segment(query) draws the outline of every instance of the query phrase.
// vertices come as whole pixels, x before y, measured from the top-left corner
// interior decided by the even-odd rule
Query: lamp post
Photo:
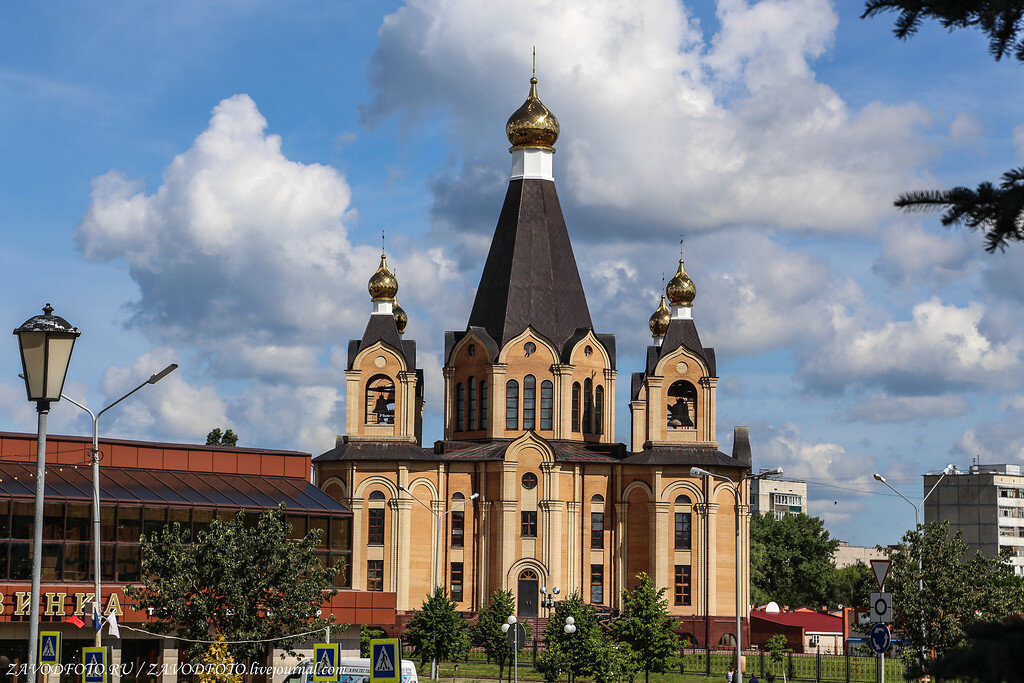
[[[440,584],[440,551],[442,539],[441,533],[443,517],[462,508],[470,501],[479,497],[479,493],[473,493],[469,498],[465,499],[455,506],[450,508],[442,513],[436,512],[427,505],[412,495],[411,491],[404,485],[398,484],[399,490],[405,492],[415,501],[421,505],[433,515],[435,520],[435,541],[434,564],[434,589],[436,590]],[[431,679],[437,679],[437,661],[435,656],[431,664]]]
[[[60,400],[61,394],[75,341],[81,332],[61,317],[52,315],[54,309],[48,302],[43,309],[43,314],[29,319],[13,332],[18,339],[28,400],[36,403],[37,415],[37,461],[31,590],[30,628],[28,650],[28,665],[33,672],[38,664],[37,658],[40,609],[40,591],[45,480],[45,459],[47,418],[51,403]]]
[[[756,475],[752,474],[741,477],[737,482],[733,482],[731,478],[697,467],[691,467],[690,474],[694,477],[707,477],[716,478],[727,481],[735,497],[735,562],[736,612],[736,668],[733,683],[742,683],[742,663],[741,627],[742,601],[740,551],[740,507],[741,501],[739,487],[745,481],[753,479],[761,479],[771,476],[781,475],[783,471],[781,467],[766,470]]]
[[[919,594],[921,601],[919,618],[922,641],[920,656],[920,661],[922,668],[927,657],[925,642],[927,638],[923,612],[923,564],[920,545],[919,543],[917,558],[919,585]],[[919,506],[904,495],[887,482],[884,476],[876,472],[872,477],[886,486],[914,508],[915,514],[915,530],[919,532],[921,527]],[[939,485],[944,477],[954,471],[954,464],[948,464],[943,470],[939,478],[930,490],[923,497],[921,501],[922,508],[926,501]]]
[[[515,615],[510,615],[507,619],[505,624],[502,624],[501,631],[507,634],[511,627],[513,631],[514,669],[514,677],[515,683],[518,683],[518,652],[520,644],[518,638],[520,630],[516,626],[517,619]]]
[[[93,610],[94,620],[98,620],[102,613],[101,604],[101,584],[100,505],[99,462],[98,420],[106,411],[115,406],[145,386],[156,383],[178,368],[178,364],[171,364],[116,400],[105,407],[95,414],[83,404],[69,397],[62,394],[61,397],[88,413],[92,420],[92,446],[91,453],[93,496],[93,526],[94,594]],[[101,629],[96,629],[94,643],[97,648],[102,645],[102,636]]]
[[[550,617],[550,610],[558,604],[554,596],[560,594],[560,588],[556,586],[552,588],[550,594],[548,593],[547,588],[542,586],[540,589],[541,595],[542,593],[541,605],[547,609]]]
[[[564,633],[570,636],[576,632],[575,620],[573,616],[567,616],[563,628]],[[568,677],[568,683],[572,683],[573,679],[572,660],[570,657]]]

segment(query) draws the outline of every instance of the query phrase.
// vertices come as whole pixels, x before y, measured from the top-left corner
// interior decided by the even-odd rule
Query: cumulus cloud
[[[979,119],[975,114],[968,112],[959,112],[950,123],[948,135],[949,140],[954,143],[967,145],[976,141],[980,136],[984,129]]]
[[[443,109],[452,123],[447,128],[466,162],[435,189],[438,203],[446,207],[476,193],[479,177],[508,164],[500,156],[504,141],[500,124],[524,97],[529,44],[537,44],[542,97],[563,123],[557,165],[576,208],[605,215],[589,230],[621,231],[626,220],[639,235],[749,223],[819,230],[863,230],[889,211],[892,187],[906,185],[926,148],[915,131],[928,117],[917,105],[891,106],[875,103],[853,112],[834,90],[816,80],[810,64],[830,46],[838,19],[828,0],[719,1],[719,29],[707,40],[686,6],[673,0],[590,3],[535,0],[504,6],[424,0],[411,0],[385,20],[370,70],[375,95],[363,110],[367,122],[396,114],[407,122]],[[447,213],[450,222],[459,220],[458,213]],[[461,227],[472,232],[469,219]]]
[[[880,393],[869,393],[845,413],[845,418],[873,423],[889,423],[926,422],[938,419],[949,419],[967,414],[971,407],[967,400],[957,394],[945,394],[937,396],[890,396]]]
[[[1024,461],[1024,403],[1019,396],[1017,401],[1011,402],[1004,413],[1004,417],[1001,421],[991,420],[984,420],[976,426],[965,431],[950,452],[965,459],[972,459],[979,455],[983,462],[1002,463],[1013,461]]]
[[[830,343],[804,350],[801,360],[800,375],[812,389],[828,392],[841,391],[848,386],[877,387],[896,395],[937,394],[959,388],[1008,388],[1015,383],[1020,373],[1021,335],[995,344],[979,330],[986,308],[982,303],[973,302],[963,307],[943,303],[937,296],[913,306],[910,320],[894,320],[868,329],[861,318],[838,311],[833,318],[834,338]]]
[[[936,233],[926,230],[920,223],[898,223],[890,226],[880,234],[882,249],[872,268],[873,272],[892,284],[904,288],[926,285],[945,284],[964,277],[972,271],[973,258],[980,252],[979,241],[961,232]]]

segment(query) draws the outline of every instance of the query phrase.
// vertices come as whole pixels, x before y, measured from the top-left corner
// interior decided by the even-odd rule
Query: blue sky
[[[384,227],[427,380],[426,441],[439,437],[442,332],[464,327],[510,167],[503,122],[526,96],[531,46],[537,45],[541,96],[562,121],[555,174],[596,327],[619,338],[618,439],[628,441],[627,374],[639,367],[663,271],[672,271],[679,232],[687,234],[687,267],[699,290],[693,313],[705,343],[719,350],[719,432],[727,451],[733,424],[750,425],[757,466],[778,466],[811,482],[811,504],[838,537],[860,544],[891,543],[912,523],[911,509],[869,478],[876,469],[909,494],[921,496],[921,472],[954,464],[1024,460],[1021,319],[1024,251],[985,255],[979,236],[943,229],[934,216],[897,215],[890,202],[903,189],[977,184],[1021,163],[1024,66],[990,59],[982,36],[927,27],[907,43],[891,37],[891,18],[859,20],[860,2],[819,0],[590,2],[530,0],[511,4],[420,0],[401,2],[63,3],[4,5],[0,25],[0,215],[3,312],[11,330],[49,301],[82,331],[66,391],[99,407],[173,360],[182,370],[112,412],[104,435],[195,442],[214,426],[235,428],[243,445],[323,452],[343,430],[344,347],[361,332],[370,308],[365,289]],[[30,431],[35,417],[20,387],[14,338],[0,364],[0,429]],[[86,433],[76,408],[61,402],[50,417],[54,432]]]

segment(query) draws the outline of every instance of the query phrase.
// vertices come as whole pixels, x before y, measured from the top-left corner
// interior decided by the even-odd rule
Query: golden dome
[[[368,290],[372,299],[377,300],[383,300],[394,299],[398,290],[398,283],[396,278],[388,268],[386,261],[386,256],[382,253],[380,264],[376,272],[370,279],[368,283]]]
[[[537,80],[535,76],[530,79],[531,86],[529,95],[524,103],[508,120],[506,127],[507,136],[512,146],[509,151],[520,148],[537,148],[554,150],[553,146],[559,136],[559,124],[557,119],[540,100],[537,93]]]
[[[649,323],[649,327],[654,337],[664,337],[668,329],[671,319],[671,313],[666,303],[664,294],[662,295],[660,305],[650,318]]]
[[[685,272],[683,259],[680,259],[677,272],[667,285],[666,292],[669,302],[674,305],[691,306],[695,298],[696,290],[694,283]]]
[[[400,305],[396,299],[392,310],[395,322],[399,333],[403,334],[408,322],[408,315]]]

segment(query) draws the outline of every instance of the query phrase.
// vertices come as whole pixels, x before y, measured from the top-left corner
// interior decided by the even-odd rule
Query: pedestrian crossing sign
[[[82,660],[83,666],[82,679],[82,683],[107,683],[107,649],[104,647],[82,647]]]
[[[316,683],[333,683],[339,680],[338,673],[338,644],[325,644],[319,643],[314,645],[314,667],[312,680]]]
[[[401,661],[401,648],[399,639],[395,638],[388,639],[372,639],[370,643],[371,647],[371,668],[370,683],[399,683],[401,677],[400,673]]]
[[[60,656],[61,634],[58,632],[41,632],[39,635],[39,666],[50,664],[60,665]]]

